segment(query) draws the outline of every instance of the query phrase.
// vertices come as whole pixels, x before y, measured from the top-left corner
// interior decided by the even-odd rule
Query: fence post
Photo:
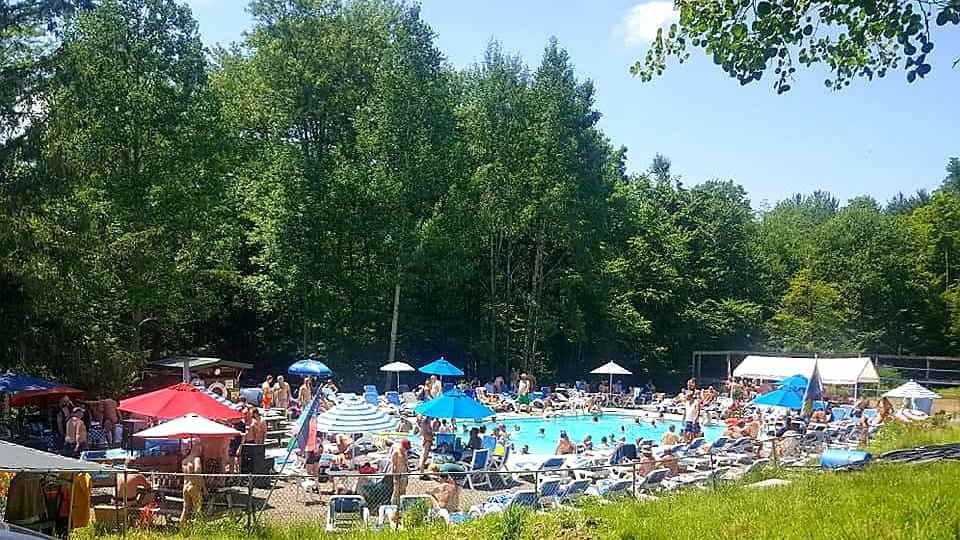
[[[637,465],[635,462],[631,464],[632,482],[632,492],[634,497],[638,496],[637,495]]]
[[[776,448],[777,438],[775,437],[770,439],[771,445],[771,460],[774,468],[777,468],[778,466],[777,446]]]
[[[254,480],[254,476],[252,472],[248,476],[248,482],[246,511],[247,515],[246,525],[248,530],[252,529],[253,515],[253,502]]]
[[[536,499],[539,504],[540,485],[539,480],[539,473],[540,473],[539,469],[534,471],[534,486],[536,495]]]
[[[123,472],[123,494],[121,502],[122,507],[121,510],[121,536],[126,538],[128,516],[127,518],[127,502],[129,494],[128,491],[128,470],[125,464]]]

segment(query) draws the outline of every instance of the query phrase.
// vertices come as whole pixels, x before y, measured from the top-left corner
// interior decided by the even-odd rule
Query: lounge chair
[[[559,495],[561,491],[562,484],[562,480],[554,478],[552,479],[546,479],[541,482],[538,490],[538,494],[541,508],[545,508],[551,506],[555,506],[559,504]]]
[[[369,521],[369,511],[362,496],[348,495],[340,495],[331,497],[329,504],[326,527],[326,531],[333,531],[340,530],[357,526],[366,526]]]
[[[469,487],[476,490],[479,487],[486,487],[492,489],[492,485],[488,471],[489,450],[486,449],[474,450],[466,475]]]
[[[484,504],[475,506],[471,508],[471,514],[481,516],[501,512],[507,508],[512,507],[517,507],[533,509],[539,508],[538,491],[530,490],[522,490],[509,495],[503,495],[490,497]]]
[[[388,391],[385,395],[386,400],[388,404],[392,405],[398,408],[401,407],[401,402],[399,393],[395,391]]]
[[[602,482],[588,489],[587,493],[593,495],[603,497],[609,499],[628,496],[633,496],[633,481],[628,479],[623,479],[610,482]]]
[[[545,472],[558,471],[564,466],[566,462],[566,458],[561,456],[556,456],[547,459],[540,465],[540,470]]]
[[[557,500],[560,505],[573,502],[578,498],[584,495],[592,484],[591,480],[587,479],[580,479],[578,480],[573,480],[561,488],[557,496]]]
[[[664,468],[651,470],[637,485],[636,488],[639,491],[651,491],[658,490],[663,488],[663,481],[670,475],[670,469]]]

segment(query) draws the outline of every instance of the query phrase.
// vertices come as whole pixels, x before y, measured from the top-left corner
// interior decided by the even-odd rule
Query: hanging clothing
[[[17,473],[10,482],[5,518],[7,522],[18,524],[33,524],[47,519],[46,501],[43,486],[43,475],[38,473]]]
[[[71,505],[70,505],[72,517],[71,522],[72,528],[81,528],[87,526],[91,520],[91,492],[92,486],[91,477],[88,473],[73,474]]]

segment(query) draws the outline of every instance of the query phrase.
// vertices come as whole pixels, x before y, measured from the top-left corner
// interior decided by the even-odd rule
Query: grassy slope
[[[514,514],[477,520],[456,527],[430,526],[391,532],[356,531],[337,536],[350,540],[455,539],[513,540],[534,539],[582,540],[589,539],[748,539],[960,539],[960,461],[910,465],[873,465],[860,472],[832,473],[770,471],[766,475],[792,479],[790,486],[755,491],[738,485],[725,485],[710,491],[690,490],[668,495],[655,502],[626,502],[611,504],[585,504],[583,508],[535,514]],[[941,421],[916,424],[888,424],[869,447],[875,455],[886,450],[960,441],[960,424]],[[227,521],[206,524],[170,537],[180,537],[229,540],[254,537],[293,540],[326,536],[321,523],[303,523],[252,532]],[[150,540],[167,535],[141,532],[128,534],[128,538]],[[93,536],[90,530],[78,532],[75,537]]]
[[[960,423],[947,423],[941,418],[935,417],[929,421],[909,424],[894,422],[886,424],[874,438],[869,447],[869,451],[876,455],[891,450],[949,443],[960,443]]]
[[[814,474],[794,472],[792,485],[762,490],[753,490],[738,486],[723,486],[714,491],[689,490],[652,502],[585,505],[582,509],[484,519],[453,528],[436,526],[384,533],[358,531],[338,536],[356,540],[396,540],[412,538],[553,539],[606,539],[661,538],[674,540],[719,538],[724,539],[766,538],[777,539],[954,539],[960,537],[960,462],[942,462],[922,465],[877,465],[860,472]],[[257,536],[273,539],[297,539],[323,537],[319,524],[301,524],[262,531]],[[231,539],[253,536],[248,531],[226,524],[213,524],[183,534],[192,538]],[[157,535],[131,533],[128,538],[153,538]]]

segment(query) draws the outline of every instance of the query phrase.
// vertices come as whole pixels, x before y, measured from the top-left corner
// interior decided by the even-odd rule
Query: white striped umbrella
[[[924,387],[912,380],[894,389],[883,394],[883,397],[919,399],[936,399],[942,396]]]
[[[317,431],[321,433],[341,433],[350,434],[374,432],[378,433],[395,431],[398,421],[385,412],[356,397],[352,396],[344,399],[332,408],[317,416]]]

